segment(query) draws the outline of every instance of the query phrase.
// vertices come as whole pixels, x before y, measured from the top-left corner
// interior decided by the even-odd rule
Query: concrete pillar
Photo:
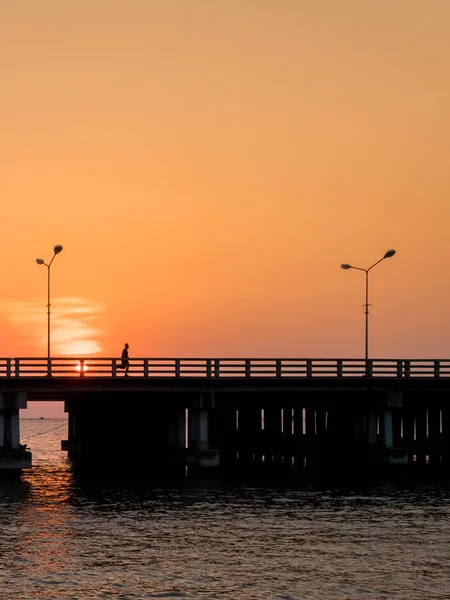
[[[425,405],[421,403],[421,404],[417,406],[415,411],[416,435],[415,450],[416,458],[416,462],[420,464],[426,464],[427,428],[427,410]]]
[[[323,409],[317,409],[315,412],[315,428],[317,436],[322,437],[327,433],[327,422],[328,418],[327,411]]]
[[[440,425],[441,413],[439,404],[435,401],[428,409],[428,442],[430,461],[433,464],[439,464],[441,460],[441,444]]]
[[[305,438],[304,427],[302,400],[300,396],[294,405],[294,422],[293,445],[294,463],[296,468],[303,468],[305,462],[307,451],[307,446]]]
[[[188,445],[190,449],[203,451],[208,449],[208,414],[206,410],[194,409],[189,409]]]
[[[283,409],[283,432],[284,436],[292,436],[293,426],[293,409],[288,405],[289,406],[284,405],[282,411]]]
[[[73,411],[68,412],[68,439],[71,441],[75,439],[76,437],[76,428],[75,430],[76,417]]]
[[[169,425],[169,445],[174,448],[181,450],[185,450],[186,446],[186,410],[183,406],[177,409],[175,416],[174,414]]]
[[[357,442],[361,442],[364,438],[364,427],[365,423],[364,422],[365,416],[359,413],[354,415],[353,420],[353,439]]]
[[[381,446],[380,451],[381,462],[385,464],[396,465],[405,465],[408,461],[408,453],[406,449],[395,447],[394,440],[400,437],[400,432],[394,432],[394,424],[400,426],[400,420],[393,418],[394,411],[399,411],[403,406],[403,397],[401,392],[389,392],[386,398],[382,400],[380,408],[380,438]]]
[[[22,392],[16,393],[0,394],[0,471],[19,471],[25,468],[31,468],[31,452],[25,450],[20,443],[20,428],[19,409],[27,407],[27,401],[26,394]]]
[[[17,450],[20,448],[20,430],[19,409],[13,409],[10,414],[9,425],[10,425],[9,438],[10,443],[12,449]]]
[[[186,409],[183,404],[177,403],[174,407],[169,410],[166,416],[167,418],[167,441],[168,445],[167,452],[167,457],[172,466],[175,467],[184,468],[186,457]],[[162,440],[160,452],[163,450],[165,444]]]
[[[26,393],[21,392],[9,394],[0,394],[0,446],[15,450],[20,448],[20,430],[19,409],[27,407]]]
[[[384,410],[381,416],[380,422],[380,426],[381,442],[384,448],[393,448],[393,433],[392,410]]]
[[[441,406],[442,416],[441,448],[442,463],[447,469],[450,465],[450,408],[448,405],[447,398],[445,396]]]
[[[316,419],[315,410],[310,406],[305,407],[305,433],[308,438],[314,438],[316,435]]]
[[[282,445],[281,449],[283,457],[284,465],[291,467],[292,465],[292,458],[294,454],[293,449],[293,410],[289,404],[285,404],[282,410],[283,418],[282,423],[283,421]]]
[[[213,393],[201,393],[188,410],[188,447],[187,460],[188,464],[201,468],[208,467],[217,467],[219,464],[219,453],[217,449],[210,448],[210,428],[212,420],[212,413],[215,409],[215,399]]]
[[[367,430],[368,440],[369,444],[377,444],[377,414],[374,412],[370,412],[368,416],[367,423]]]
[[[216,433],[216,437],[214,445],[220,452],[221,467],[227,469],[234,469],[237,461],[238,443],[237,420],[237,412],[234,395],[231,393],[215,393],[216,407],[215,415]]]
[[[254,462],[260,463],[264,452],[263,443],[262,416],[261,406],[257,403],[244,400],[239,404],[238,415],[238,427],[237,431],[239,464],[246,467],[250,465],[254,466]]]
[[[281,410],[279,406],[274,406],[274,402],[264,408],[264,433],[262,437],[263,441],[263,455],[264,453],[266,463],[281,463],[282,459],[281,440]]]
[[[4,445],[4,441],[5,423],[5,416],[4,411],[0,409],[0,447],[1,449]]]

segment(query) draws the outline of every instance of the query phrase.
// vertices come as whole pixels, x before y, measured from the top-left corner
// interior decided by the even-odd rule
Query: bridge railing
[[[359,377],[391,377],[395,378],[424,377],[450,377],[450,359],[372,359],[367,361],[363,359],[309,358],[129,358],[129,376],[138,377],[165,377],[174,378],[187,377],[226,378],[235,377],[244,378],[267,377],[301,378],[320,377],[338,378]],[[121,359],[106,357],[60,357],[50,358],[22,357],[20,358],[0,358],[0,377],[120,377],[124,375]]]

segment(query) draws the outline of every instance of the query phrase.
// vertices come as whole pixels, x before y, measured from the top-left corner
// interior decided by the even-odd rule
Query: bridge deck
[[[53,399],[58,400],[86,394],[109,393],[216,392],[337,392],[360,392],[393,390],[450,391],[450,360],[434,359],[377,359],[367,361],[358,359],[236,358],[139,358],[129,359],[129,376],[124,378],[124,371],[120,369],[121,359],[113,358],[57,358],[41,358],[0,358],[0,392],[25,391],[29,400]]]

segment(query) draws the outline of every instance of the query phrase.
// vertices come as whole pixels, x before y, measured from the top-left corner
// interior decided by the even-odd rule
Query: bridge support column
[[[282,464],[282,436],[281,432],[282,426],[282,420],[281,407],[273,402],[268,401],[264,409],[264,429],[262,437],[263,443],[263,453],[266,464]]]
[[[189,410],[189,448],[200,451],[204,451],[208,449],[208,413],[206,410],[198,409]]]
[[[382,464],[397,465],[407,464],[408,460],[408,454],[406,449],[394,446],[394,439],[401,437],[394,430],[394,425],[399,422],[394,417],[393,413],[401,409],[403,405],[402,392],[389,392],[384,400],[381,404],[379,416],[379,423],[380,437],[379,450],[377,458]]]
[[[176,412],[171,417],[169,425],[169,447],[177,451],[185,451],[186,447],[186,409],[183,407],[177,408]]]
[[[237,415],[236,400],[234,394],[220,393],[214,394],[215,406],[215,432],[214,447],[218,448],[220,456],[220,465],[222,469],[230,469],[234,470],[236,468],[238,447]]]
[[[375,412],[371,411],[368,415],[367,420],[367,431],[368,443],[371,445],[377,445],[377,434],[378,416]]]
[[[32,457],[31,452],[27,451],[25,445],[20,445],[20,431],[19,408],[26,408],[27,404],[26,394],[22,392],[16,393],[0,393],[0,474],[6,472],[19,472],[23,469],[31,468],[32,464]]]
[[[201,393],[199,398],[193,402],[193,406],[189,408],[188,435],[188,444],[187,463],[198,468],[210,468],[219,466],[219,454],[218,450],[211,447],[211,441],[213,425],[213,412],[215,408],[215,401],[213,393]]]
[[[390,449],[393,448],[393,419],[392,410],[384,410],[381,416],[380,425],[380,429],[382,446],[386,449]]]

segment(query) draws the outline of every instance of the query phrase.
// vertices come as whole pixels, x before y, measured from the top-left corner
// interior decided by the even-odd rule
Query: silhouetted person
[[[119,369],[125,369],[125,373],[124,376],[128,376],[129,362],[128,358],[129,358],[128,354],[128,350],[129,346],[126,342],[125,345],[121,355],[121,364],[116,366]]]

